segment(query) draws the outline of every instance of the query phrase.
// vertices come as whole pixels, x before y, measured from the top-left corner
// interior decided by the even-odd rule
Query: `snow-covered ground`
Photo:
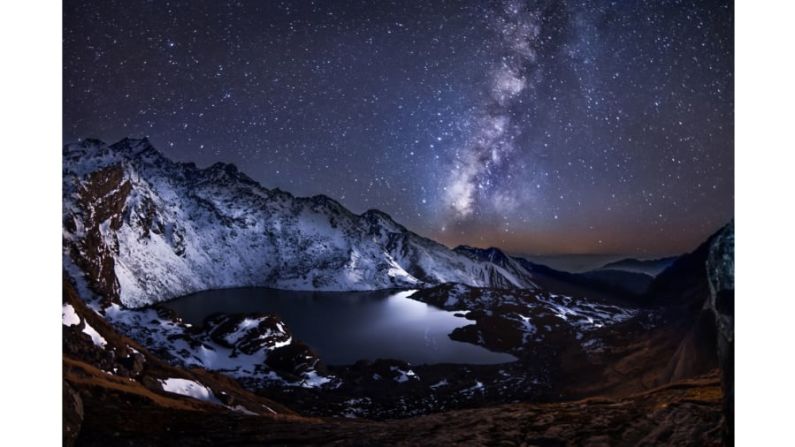
[[[95,329],[86,322],[85,321],[85,326],[82,332],[88,335],[91,339],[94,344],[102,349],[107,343],[104,337],[98,333]]]
[[[537,298],[539,302],[548,307],[557,317],[581,330],[587,330],[599,328],[628,320],[637,314],[637,310],[617,306],[597,303],[582,299],[575,299],[566,295],[540,293]]]

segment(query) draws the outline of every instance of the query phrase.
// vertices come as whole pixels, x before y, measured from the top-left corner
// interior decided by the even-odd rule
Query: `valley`
[[[728,225],[690,253],[656,263],[626,262],[578,273],[563,272],[493,248],[448,247],[415,234],[376,209],[357,215],[326,196],[303,198],[262,187],[230,164],[202,168],[164,158],[147,140],[124,140],[111,145],[92,139],[64,147],[64,266],[63,331],[65,420],[73,425],[64,436],[77,445],[156,444],[172,438],[202,446],[224,441],[221,426],[238,431],[250,442],[371,444],[381,442],[430,443],[444,432],[445,442],[470,439],[560,445],[603,440],[625,445],[666,442],[701,445],[719,442],[722,428],[716,314],[708,305],[721,288],[733,287],[733,255],[709,256],[733,239],[733,225]],[[593,428],[573,431],[571,423]]]

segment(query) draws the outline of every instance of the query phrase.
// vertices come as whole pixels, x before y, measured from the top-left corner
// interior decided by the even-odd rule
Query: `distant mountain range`
[[[605,264],[601,269],[604,270],[619,270],[629,272],[642,273],[653,276],[657,276],[672,264],[679,257],[673,256],[656,259],[646,260],[641,260],[633,258],[629,258],[616,261]]]

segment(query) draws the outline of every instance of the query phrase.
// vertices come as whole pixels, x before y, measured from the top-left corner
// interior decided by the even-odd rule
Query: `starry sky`
[[[328,194],[356,213],[377,207],[416,232],[449,245],[498,246],[514,254],[617,254],[652,257],[689,251],[734,216],[733,5],[730,1],[626,0],[517,1],[338,0],[318,1],[220,1],[64,0],[63,141],[94,137],[111,142],[126,136],[147,137],[170,158],[206,166],[218,161],[230,162],[267,187],[277,187],[298,195]]]

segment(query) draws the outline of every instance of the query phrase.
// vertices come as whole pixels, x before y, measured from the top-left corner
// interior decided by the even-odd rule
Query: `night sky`
[[[416,232],[447,244],[495,245],[517,254],[591,253],[654,256],[689,251],[733,216],[733,6],[725,1],[307,1],[64,1],[64,143],[92,136],[111,142],[126,136],[147,137],[170,158],[206,166],[217,161],[230,162],[267,187],[277,187],[298,195],[327,194],[355,212],[377,207]]]

